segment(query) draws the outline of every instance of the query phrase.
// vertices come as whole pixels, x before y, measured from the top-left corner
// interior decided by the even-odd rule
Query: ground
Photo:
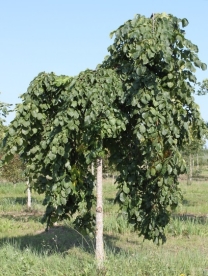
[[[22,275],[51,275],[69,276],[96,275],[122,276],[149,275],[161,275],[165,276],[184,275],[208,275],[208,183],[207,179],[208,173],[208,168],[205,167],[202,173],[203,177],[193,180],[193,184],[187,186],[185,178],[180,184],[184,198],[172,215],[171,222],[166,228],[167,242],[163,245],[158,247],[151,242],[145,241],[135,233],[122,217],[117,217],[118,206],[113,203],[116,191],[111,179],[104,179],[104,234],[106,258],[104,271],[97,271],[94,256],[94,240],[83,236],[73,228],[71,223],[67,221],[60,223],[46,232],[45,227],[40,221],[44,211],[42,204],[43,197],[33,192],[32,199],[32,209],[28,211],[26,204],[25,183],[14,185],[5,183],[0,185],[0,254],[1,264],[0,275]]]

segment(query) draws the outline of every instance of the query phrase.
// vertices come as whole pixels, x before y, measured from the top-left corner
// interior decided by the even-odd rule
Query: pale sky
[[[122,0],[105,0],[101,1],[97,0],[78,0],[74,1],[68,0],[0,0],[0,89],[1,93],[0,97],[0,101],[15,104],[20,102],[19,95],[25,92],[31,81],[42,71],[51,72],[73,76],[86,69],[86,68],[95,69],[97,64],[101,63],[107,54],[107,47],[114,42],[109,37],[110,32],[116,29],[126,21],[133,18],[137,13],[148,17],[153,13],[170,13],[180,18],[187,18],[190,24],[186,28],[186,37],[199,47],[199,58],[208,65],[208,37],[207,33],[208,21],[208,0],[189,1],[187,0],[130,0],[126,1]],[[195,98],[200,107],[202,118],[208,121],[208,95]],[[208,77],[208,71],[197,70],[196,75],[199,82]],[[12,113],[7,120],[7,124],[15,117]]]

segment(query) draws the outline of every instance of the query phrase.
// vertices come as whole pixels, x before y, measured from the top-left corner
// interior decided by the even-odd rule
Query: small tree
[[[194,168],[194,156],[196,156],[196,158],[197,174],[199,171],[199,163],[198,156],[199,152],[201,152],[205,143],[205,139],[202,139],[200,140],[193,137],[192,136],[191,143],[187,144],[183,149],[183,153],[182,154],[188,165],[187,176],[187,184],[191,184],[192,183],[192,179]]]
[[[17,151],[27,164],[26,172],[34,189],[41,193],[45,193],[45,202],[47,206],[44,220],[49,224],[67,217],[72,218],[75,213],[79,213],[74,222],[77,227],[84,229],[88,232],[93,230],[95,217],[91,209],[95,201],[94,191],[94,177],[89,169],[89,165],[101,160],[104,155],[106,148],[110,153],[110,162],[116,165],[116,169],[119,173],[117,180],[118,191],[116,199],[120,206],[120,210],[133,225],[138,234],[157,243],[165,241],[164,229],[170,218],[170,208],[177,206],[180,196],[180,190],[178,186],[178,175],[184,172],[186,165],[181,155],[182,147],[190,141],[190,126],[194,129],[196,136],[200,139],[204,134],[205,125],[201,119],[199,111],[191,95],[194,90],[196,79],[194,72],[196,66],[206,70],[206,65],[200,61],[197,55],[198,47],[185,38],[183,29],[188,23],[187,19],[179,19],[171,15],[163,14],[156,14],[150,18],[138,15],[133,20],[129,20],[110,35],[115,36],[114,42],[108,49],[110,54],[105,60],[95,71],[87,70],[81,73],[76,77],[58,76],[51,74],[41,73],[32,81],[26,93],[22,95],[22,103],[16,106],[16,117],[11,124],[5,141],[7,153],[4,163]],[[99,267],[104,258],[97,252]],[[97,213],[101,213],[102,201],[97,206]]]
[[[6,164],[1,168],[0,169],[0,177],[5,180],[15,183],[24,180],[23,172],[24,168],[24,166],[21,160],[20,159],[18,154],[15,154],[9,163],[10,164]],[[4,125],[6,116],[8,115],[11,110],[10,111],[11,104],[7,104],[2,102],[0,102],[0,158],[3,156],[4,152],[2,148],[2,143],[7,131],[9,127]]]

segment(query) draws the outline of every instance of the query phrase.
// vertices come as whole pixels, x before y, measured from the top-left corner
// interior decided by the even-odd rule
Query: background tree
[[[205,138],[201,139],[194,138],[192,135],[191,142],[192,143],[187,144],[183,149],[182,155],[186,161],[187,165],[187,183],[188,185],[192,183],[193,172],[199,174],[199,154],[203,155],[203,151],[206,141],[206,139]],[[193,169],[196,168],[195,170]]]
[[[19,155],[15,154],[9,163],[10,164],[5,164],[0,170],[0,175],[1,179],[11,182],[16,183],[24,180],[24,174],[23,176],[24,167],[23,163],[20,159]],[[2,142],[5,135],[9,127],[4,125],[6,116],[11,112],[10,108],[12,104],[8,104],[1,102],[0,103],[0,144],[1,142],[0,149],[0,158],[2,157],[4,153],[2,147]]]
[[[201,84],[199,81],[198,86],[199,84],[199,88],[197,92],[198,95],[204,95],[208,94],[208,79],[204,79]]]
[[[11,104],[4,103],[0,101],[0,124],[2,125],[4,121],[5,123],[5,117],[9,114],[10,110]]]

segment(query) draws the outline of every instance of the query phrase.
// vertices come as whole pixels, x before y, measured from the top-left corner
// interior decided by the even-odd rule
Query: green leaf
[[[34,110],[32,110],[31,114],[35,119],[37,117],[38,113]]]
[[[12,136],[14,136],[16,132],[13,128],[9,128],[9,134]]]
[[[125,194],[124,193],[120,193],[120,194],[119,198],[121,202],[125,202]]]
[[[64,182],[64,187],[65,189],[69,188],[71,183],[69,182]]]
[[[171,175],[172,169],[172,168],[169,164],[167,167],[169,175],[170,173]]]
[[[173,79],[173,74],[171,73],[168,74],[168,79]]]
[[[129,194],[130,190],[127,186],[128,185],[124,185],[123,187],[123,191],[125,194]]]
[[[139,129],[142,134],[146,132],[146,129],[144,125],[140,125],[139,128]]]
[[[159,182],[158,180],[157,186],[158,184],[158,187],[162,187],[163,183],[163,180],[161,178]]]
[[[49,152],[48,156],[51,161],[55,159],[56,157],[56,155],[51,152]]]
[[[160,152],[162,148],[162,147],[160,143],[157,143],[155,147],[158,152]]]
[[[55,183],[52,187],[52,191],[56,191],[57,189],[57,185]]]
[[[46,141],[42,141],[41,143],[41,147],[44,149],[46,149],[47,145]]]
[[[59,147],[58,150],[58,154],[62,156],[64,156],[65,152],[63,147]]]
[[[111,40],[113,36],[115,32],[116,31],[112,31],[109,36],[110,36]]]
[[[19,146],[20,144],[20,147],[23,143],[23,142],[22,138],[18,137],[17,137],[16,141]]]
[[[64,144],[68,143],[68,139],[65,135],[63,138],[63,143],[66,143]]]
[[[69,169],[71,169],[70,162],[68,160],[65,164],[65,167]]]
[[[194,63],[195,66],[200,68],[202,66],[202,62],[198,59],[199,60],[195,60]]]
[[[189,24],[188,20],[185,18],[183,18],[182,21],[182,26],[185,27]]]
[[[37,119],[40,120],[43,118],[43,115],[39,113],[37,115]]]
[[[133,53],[132,56],[133,59],[137,59],[140,55],[140,53],[141,52],[137,51]]]
[[[11,153],[14,154],[17,152],[17,147],[15,146],[14,145],[11,149]]]
[[[67,200],[66,199],[65,197],[61,197],[61,203],[62,205],[66,205]]]
[[[54,145],[52,148],[52,153],[56,154],[57,153],[57,149]]]
[[[26,129],[22,129],[22,134],[27,135],[29,132],[28,128],[26,131]]]
[[[201,63],[201,69],[204,70],[202,71],[207,70],[207,65],[205,63]]]
[[[174,86],[174,83],[170,82],[168,82],[167,85],[170,89],[171,88]]]
[[[141,57],[142,61],[143,59],[143,64],[145,65],[149,63],[149,60],[147,56],[143,54]]]
[[[156,172],[155,168],[152,167],[150,173],[151,171],[151,176],[155,176]]]
[[[55,126],[58,126],[59,124],[59,119],[57,117],[54,121]]]
[[[162,164],[157,164],[156,167],[155,167],[157,172],[161,171],[162,167]]]

